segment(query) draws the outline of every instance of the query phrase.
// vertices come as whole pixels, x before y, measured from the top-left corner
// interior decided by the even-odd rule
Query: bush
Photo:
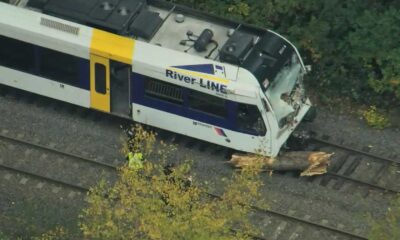
[[[9,238],[4,234],[0,231],[0,240],[9,240]]]
[[[369,126],[378,129],[383,129],[389,126],[390,124],[388,118],[383,114],[379,112],[375,106],[371,106],[369,109],[363,112],[363,116]]]
[[[210,198],[207,194],[208,186],[198,182],[194,178],[192,184],[189,180],[190,164],[185,162],[167,170],[157,160],[165,157],[170,151],[170,146],[164,145],[155,147],[155,135],[145,131],[140,127],[136,127],[133,131],[136,135],[128,143],[126,147],[133,151],[140,152],[147,158],[142,170],[131,169],[127,166],[120,168],[120,176],[114,185],[108,186],[104,180],[96,187],[90,190],[88,197],[88,208],[84,210],[81,219],[81,228],[86,239],[92,239],[220,239],[252,239],[251,235],[257,235],[258,231],[250,222],[250,203],[259,201],[260,196],[259,189],[262,185],[258,177],[258,169],[247,169],[240,173],[233,174],[232,178],[224,180],[225,187],[222,191],[220,199]]]
[[[66,240],[71,239],[69,235],[68,236],[68,231],[62,227],[59,226],[55,228],[55,229],[47,231],[48,232],[44,233],[39,237],[33,237],[32,240]]]

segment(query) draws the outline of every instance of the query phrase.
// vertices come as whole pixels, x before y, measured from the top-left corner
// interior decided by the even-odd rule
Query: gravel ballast
[[[5,134],[61,149],[73,153],[113,164],[121,163],[125,160],[120,151],[123,133],[120,128],[121,121],[93,111],[89,111],[64,104],[52,103],[49,107],[49,100],[43,100],[38,101],[36,97],[17,100],[14,95],[0,96],[0,132]],[[293,215],[303,218],[310,214],[313,221],[325,223],[330,226],[335,227],[342,224],[346,230],[366,234],[368,230],[368,225],[364,214],[369,213],[376,217],[382,217],[387,208],[390,198],[377,193],[372,193],[366,199],[355,191],[343,189],[335,190],[296,177],[290,174],[276,174],[263,176],[265,183],[262,193],[272,209],[284,212],[290,211]],[[302,127],[331,137],[331,140],[342,140],[358,148],[369,147],[371,152],[387,156],[400,156],[400,151],[398,147],[400,143],[399,129],[373,130],[367,127],[360,119],[331,113],[329,110],[320,109],[316,120],[312,123],[306,123]],[[199,150],[198,144],[191,148],[185,147],[185,143],[180,143],[178,159],[183,159],[186,155],[193,160],[193,173],[197,179],[210,182],[232,174],[232,168],[227,165],[222,154],[213,154],[211,148],[204,151]],[[0,206],[9,206],[9,201],[18,201],[24,196],[17,191],[6,197],[2,197]],[[82,207],[82,201],[77,201],[69,204],[75,205],[73,212]],[[13,184],[7,184],[4,179],[0,179],[4,187],[14,188]],[[42,201],[47,198],[45,193],[40,195],[37,201]]]

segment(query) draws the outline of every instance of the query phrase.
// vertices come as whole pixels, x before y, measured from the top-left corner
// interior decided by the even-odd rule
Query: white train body
[[[203,14],[168,3],[153,1],[129,1],[113,1],[111,5],[104,6],[104,1],[88,1],[91,14],[73,15],[76,1],[50,0],[39,6],[29,0],[28,5],[16,6],[0,3],[0,83],[84,107],[131,118],[135,121],[224,146],[241,151],[259,153],[270,156],[276,156],[282,146],[311,106],[310,102],[304,94],[302,79],[306,71],[297,49],[285,39],[271,31],[240,24]],[[122,20],[112,21],[106,17],[93,19],[87,16],[97,14],[96,5],[107,11],[121,11],[122,4],[127,4],[128,13],[136,11],[120,28]],[[213,32],[204,38],[205,44],[198,40],[208,33]]]

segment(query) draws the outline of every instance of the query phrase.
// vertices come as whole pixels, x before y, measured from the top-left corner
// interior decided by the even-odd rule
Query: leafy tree
[[[400,36],[400,27],[398,23],[400,22],[400,10],[391,7],[381,12],[370,10],[366,10],[356,19],[355,24],[354,31],[349,34],[349,40],[352,45],[352,58],[360,62],[368,73],[368,84],[377,94],[394,93],[400,100],[400,51],[399,42],[395,36]]]
[[[346,1],[338,0],[327,1],[309,0],[300,1],[296,0],[224,0],[215,2],[211,0],[172,0],[213,14],[242,21],[275,30],[289,39],[300,49],[306,63],[313,65],[313,71],[308,75],[307,84],[325,96],[349,97],[356,101],[367,103],[371,105],[388,106],[398,105],[400,98],[400,45],[397,37],[400,32],[399,20],[400,2],[395,0]]]
[[[0,231],[0,240],[9,240],[9,238],[4,234]]]
[[[71,239],[71,237],[66,229],[63,229],[65,228],[57,226],[55,229],[47,231],[48,232],[44,233],[38,237],[33,237],[32,240],[66,240]]]
[[[192,184],[189,180],[190,170],[190,164],[186,162],[169,169],[164,168],[162,164],[150,160],[162,158],[169,154],[170,150],[160,151],[161,147],[157,145],[157,151],[153,148],[140,149],[147,158],[143,169],[139,171],[131,169],[126,166],[122,167],[119,172],[119,179],[110,187],[103,181],[89,192],[88,198],[89,206],[83,212],[81,219],[81,228],[85,237],[89,239],[247,239],[258,233],[249,220],[250,209],[249,204],[260,201],[259,187],[263,185],[258,177],[258,169],[247,169],[240,173],[235,174],[230,178],[223,181],[224,188],[218,189],[221,197],[217,199],[207,195],[208,185],[199,183],[194,178]],[[149,134],[140,128],[135,130],[136,141],[130,141],[130,145],[139,143],[143,146],[154,146],[154,134]],[[168,145],[163,145],[166,149],[170,149]]]
[[[389,208],[388,209],[386,215],[383,219],[379,220],[375,220],[372,225],[371,231],[369,235],[369,239],[372,240],[389,240],[400,239],[400,197],[398,197],[393,203],[393,205]]]

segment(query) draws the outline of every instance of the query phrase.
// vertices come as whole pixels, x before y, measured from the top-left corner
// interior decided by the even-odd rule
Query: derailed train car
[[[256,152],[269,156],[276,156],[282,146],[310,108],[311,104],[304,91],[302,80],[307,71],[297,49],[286,39],[271,30],[262,29],[213,16],[167,2],[150,0],[86,0],[31,0],[21,1],[16,5],[0,3],[0,83],[84,107],[130,118],[135,121],[245,152]]]

